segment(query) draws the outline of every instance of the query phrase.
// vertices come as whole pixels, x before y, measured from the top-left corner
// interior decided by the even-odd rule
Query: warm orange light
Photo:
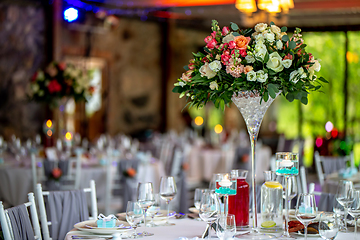
[[[204,122],[202,117],[198,116],[197,116],[194,121],[197,126],[201,126],[203,123]]]
[[[72,134],[69,132],[68,131],[65,135],[65,137],[67,140],[71,140],[72,138]]]
[[[279,0],[272,0],[272,3],[266,6],[266,10],[271,13],[274,13],[281,12],[280,5],[280,4]]]
[[[51,120],[47,120],[46,122],[46,126],[49,128],[53,127],[52,126],[52,121]]]
[[[219,134],[223,131],[223,127],[219,124],[217,124],[214,128],[215,133]]]
[[[349,50],[346,54],[346,58],[349,63],[358,63],[359,59],[358,55],[355,53],[349,52]]]
[[[258,8],[262,10],[267,10],[270,5],[273,5],[273,0],[259,0],[258,3]]]
[[[294,5],[293,0],[280,0],[280,4],[281,8],[285,11],[283,12],[287,12],[290,10],[288,9],[294,8]]]
[[[47,134],[50,138],[51,137],[53,133],[51,132],[53,131],[49,130],[48,129]]]
[[[256,6],[255,0],[236,0],[235,6],[238,10],[242,12],[249,13],[256,12],[257,9]]]

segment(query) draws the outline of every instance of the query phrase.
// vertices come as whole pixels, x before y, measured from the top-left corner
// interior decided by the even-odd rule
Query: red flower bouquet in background
[[[64,97],[72,98],[76,101],[86,100],[94,91],[94,87],[90,85],[90,76],[89,72],[83,70],[75,67],[74,65],[68,64],[64,62],[52,62],[43,70],[39,70],[32,76],[29,88],[29,95],[32,100],[39,102],[43,102],[47,103],[52,107],[57,107],[58,101]]]
[[[52,171],[51,174],[51,178],[58,181],[61,177],[62,175],[62,170],[59,168],[55,167]]]
[[[124,176],[127,177],[131,178],[135,177],[135,176],[137,173],[135,169],[130,167],[131,168],[126,169],[123,173]]]

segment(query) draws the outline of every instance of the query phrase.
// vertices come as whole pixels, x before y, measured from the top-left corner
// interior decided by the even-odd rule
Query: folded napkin
[[[97,227],[102,228],[114,228],[117,218],[112,214],[111,214],[108,216],[104,216],[103,214],[99,214],[97,222]]]
[[[349,178],[351,177],[358,172],[356,168],[347,168],[345,169],[341,169],[339,172],[339,177],[344,178]]]

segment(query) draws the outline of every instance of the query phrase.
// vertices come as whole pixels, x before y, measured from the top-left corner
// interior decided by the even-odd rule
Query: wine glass
[[[339,217],[340,218],[339,223],[340,227],[339,225],[339,230],[341,231],[345,231],[344,226],[345,226],[344,221],[341,220],[345,220],[344,217],[344,206],[339,203],[335,197],[334,199],[333,208],[333,212],[337,214]]]
[[[334,213],[322,213],[320,216],[318,230],[319,228],[319,234],[323,239],[328,240],[333,240],[337,236],[340,226],[340,217],[338,214]]]
[[[177,192],[176,182],[175,181],[174,177],[170,176],[166,176],[168,177],[161,177],[160,184],[160,197],[164,200],[166,201],[167,207],[167,220],[165,224],[166,226],[175,225],[174,223],[169,223],[170,206],[169,205],[170,201],[174,198]]]
[[[350,205],[354,200],[354,198],[353,197],[349,195],[349,190],[352,189],[353,189],[353,182],[351,181],[345,180],[341,180],[338,186],[336,196],[337,201],[343,206],[344,206],[344,224],[345,222],[344,230],[346,233],[347,229],[347,222],[348,210],[350,206]]]
[[[153,186],[151,182],[147,182],[143,183],[140,182],[138,185],[137,194],[137,200],[139,204],[143,210],[144,218],[144,225],[146,228],[146,212],[149,207],[153,205],[155,201],[154,196],[153,190]],[[154,234],[144,231],[142,234],[142,235],[147,236],[151,236]]]
[[[159,194],[155,194],[154,197],[155,202],[154,203],[148,210],[147,213],[150,214],[151,218],[151,222],[147,225],[150,227],[154,227],[158,226],[154,223],[154,219],[155,215],[157,215],[160,210],[161,204],[160,200],[160,196]]]
[[[201,199],[202,196],[205,191],[209,189],[200,188],[196,188],[195,190],[194,197],[194,205],[197,210],[199,210],[200,209]]]
[[[142,221],[144,214],[143,215],[143,210],[141,207],[138,202],[128,201],[126,211],[126,219],[127,221],[131,226],[134,230],[134,232],[131,238],[137,238],[141,237],[137,234],[137,230],[138,224]]]
[[[354,218],[355,222],[355,227],[354,232],[356,236],[357,232],[357,222],[359,218],[360,214],[360,190],[350,189],[349,192],[350,197],[354,199],[354,200],[351,204],[349,208],[349,214]]]
[[[287,186],[285,186],[285,182],[286,177],[283,177],[281,183],[283,187],[283,199],[287,199],[286,198],[285,194],[287,193],[288,203],[288,209],[292,208],[291,207],[291,200],[295,198],[298,192],[298,189],[297,180],[296,176],[290,176],[288,177]]]
[[[307,193],[303,193],[299,195],[297,202],[295,213],[295,217],[304,225],[305,229],[305,239],[307,239],[307,227],[313,219],[314,220],[317,216],[317,209],[314,195],[312,194]]]
[[[211,239],[211,224],[216,221],[217,217],[220,212],[220,204],[217,196],[214,191],[205,191],[202,196],[201,201],[199,213],[200,218],[208,224],[207,228],[208,230],[208,239]]]
[[[218,217],[216,227],[216,233],[219,239],[221,240],[225,240],[231,238],[235,235],[236,231],[235,216],[236,215],[230,214],[227,215],[223,214]]]

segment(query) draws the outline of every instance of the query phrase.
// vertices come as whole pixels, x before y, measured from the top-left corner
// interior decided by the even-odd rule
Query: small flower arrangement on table
[[[237,24],[233,23],[220,29],[216,20],[212,20],[212,33],[204,39],[206,45],[203,52],[193,53],[194,58],[184,67],[186,71],[175,85],[173,92],[180,94],[180,98],[186,95],[189,107],[202,107],[211,100],[216,106],[224,110],[225,106],[230,104],[233,95],[240,91],[252,91],[261,96],[261,100],[267,102],[270,97],[274,99],[279,91],[291,102],[296,99],[307,105],[309,92],[318,90],[322,87],[322,82],[327,83],[325,79],[316,75],[320,70],[321,66],[319,62],[312,54],[307,52],[301,33],[301,29],[297,28],[291,37],[287,35],[287,27],[280,28],[272,22],[268,26],[265,22],[257,24],[254,29],[240,30]]]
[[[62,170],[60,168],[56,167],[52,169],[50,176],[50,178],[54,180],[59,181],[62,176]]]
[[[46,68],[45,70],[39,70],[35,73],[31,79],[30,87],[29,92],[29,97],[33,100],[38,102],[42,102],[49,103],[50,106],[57,107],[59,100],[65,97],[72,98],[76,101],[86,100],[90,96],[92,95],[94,88],[90,83],[90,76],[88,72],[81,69],[75,67],[74,65],[63,62],[51,62]]]
[[[135,177],[137,173],[135,169],[131,167],[129,168],[127,168],[124,172],[123,170],[123,175],[126,177],[130,178],[134,178]]]

